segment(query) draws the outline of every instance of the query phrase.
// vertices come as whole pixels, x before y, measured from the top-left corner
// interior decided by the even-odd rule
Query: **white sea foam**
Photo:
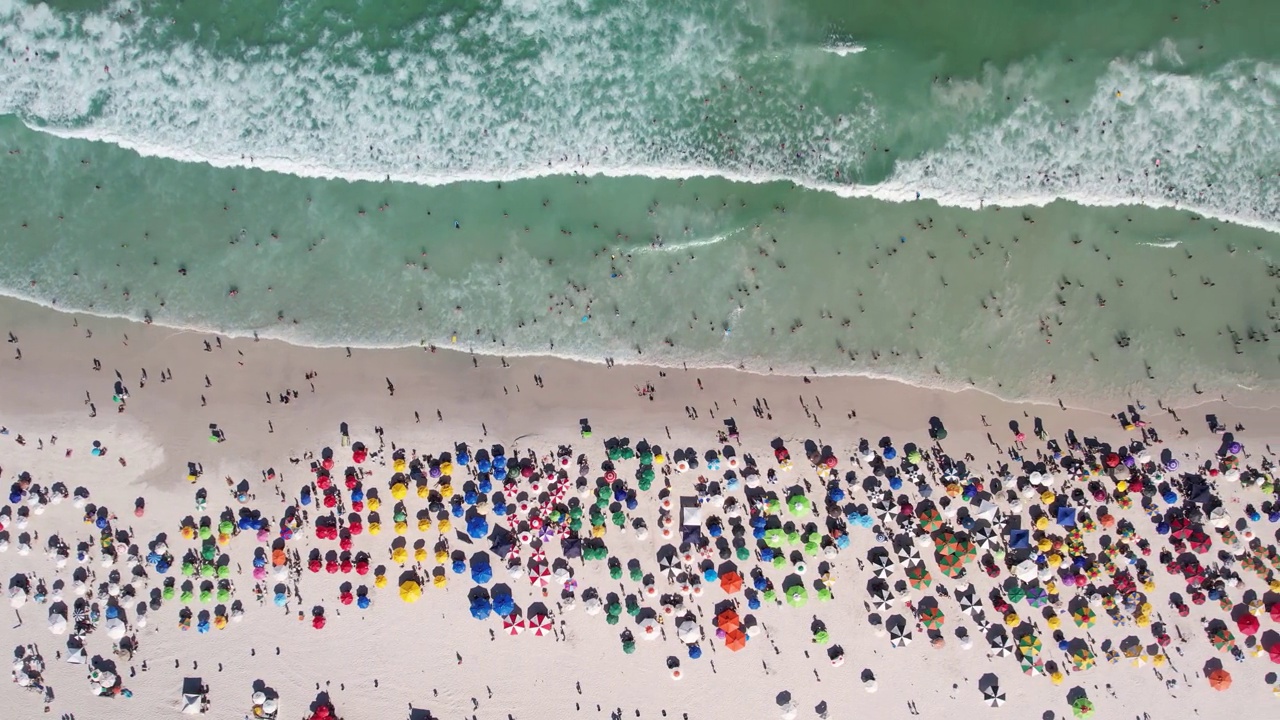
[[[141,154],[222,167],[250,167],[302,176],[438,184],[516,179],[568,173],[675,178],[718,176],[745,182],[789,181],[838,194],[900,202],[922,197],[958,207],[1041,205],[1063,198],[1087,205],[1177,206],[1212,217],[1280,232],[1280,66],[1239,61],[1200,77],[1157,70],[1155,56],[1112,64],[1087,103],[1069,112],[1033,95],[1010,112],[1002,98],[1014,88],[1043,88],[1046,80],[1024,66],[992,73],[944,106],[962,102],[966,119],[940,148],[900,160],[886,181],[866,186],[831,182],[833,167],[856,170],[882,121],[873,103],[840,122],[818,109],[799,118],[785,62],[763,73],[761,94],[720,93],[750,44],[731,22],[711,15],[677,14],[626,2],[587,15],[572,1],[513,4],[441,32],[454,18],[404,30],[404,48],[373,59],[357,51],[357,36],[336,36],[320,49],[246,48],[240,58],[216,56],[201,47],[163,40],[163,24],[138,17],[121,23],[125,1],[102,14],[64,15],[47,8],[0,0],[0,38],[9,57],[0,64],[0,110],[52,135],[113,143]],[[817,139],[797,153],[777,150],[798,126]],[[734,123],[719,131],[701,124],[705,106]],[[601,33],[624,38],[628,27],[644,38],[627,46],[600,43]],[[855,43],[833,43],[823,50],[855,52]],[[557,28],[555,43],[544,40],[547,27]],[[750,60],[751,67],[766,63],[767,51]]]
[[[1181,241],[1175,240],[1161,240],[1163,241],[1151,242],[1141,242],[1140,245],[1158,248],[1172,249],[1181,246]]]
[[[835,43],[821,48],[825,52],[841,57],[863,53],[867,50],[866,46],[854,43]]]

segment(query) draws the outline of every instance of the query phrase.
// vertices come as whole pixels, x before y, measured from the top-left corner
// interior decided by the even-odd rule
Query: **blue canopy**
[[[1030,547],[1029,541],[1030,537],[1029,531],[1022,529],[1015,529],[1010,531],[1009,540],[1009,546],[1013,549],[1026,549]]]
[[[471,600],[470,607],[470,612],[473,618],[480,620],[485,620],[491,615],[493,610],[491,601],[487,598],[483,597],[476,597]]]
[[[1076,524],[1076,512],[1075,508],[1067,507],[1060,507],[1057,512],[1056,521],[1058,525],[1065,527],[1074,527]]]

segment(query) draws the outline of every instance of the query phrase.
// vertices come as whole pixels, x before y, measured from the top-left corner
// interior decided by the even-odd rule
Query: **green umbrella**
[[[1009,590],[1007,594],[1010,605],[1021,601],[1025,599],[1027,595],[1026,591],[1021,586],[1015,586]]]
[[[215,558],[217,551],[216,545],[208,544],[201,548],[201,558],[207,561],[211,561]]]
[[[623,652],[626,654],[633,654],[635,651],[636,645],[634,641],[629,640],[623,642],[622,645]]]
[[[167,601],[172,600],[175,595],[175,589],[171,586],[165,586],[162,591],[162,598]]]
[[[628,598],[626,605],[626,610],[629,615],[633,617],[637,617],[641,609],[640,605],[634,599]]]
[[[605,608],[606,614],[613,615],[620,615],[622,610],[621,605],[616,601],[612,601],[607,604]]]
[[[822,645],[827,644],[830,640],[829,632],[824,629],[816,632],[813,637],[813,642]]]
[[[575,505],[569,509],[569,514],[570,518],[575,519],[581,518],[583,514],[583,510],[581,506]]]
[[[767,602],[772,602],[776,600],[776,594],[775,590],[771,589],[765,589],[762,594],[763,599]]]
[[[189,603],[193,600],[193,595],[192,591],[188,590],[183,590],[180,595],[180,601],[183,603]]]
[[[215,576],[216,570],[213,566],[209,565],[203,565],[200,570],[200,576],[206,578],[211,578]]]
[[[736,553],[737,559],[741,561],[747,561],[750,557],[750,551],[744,546],[737,548]]]
[[[624,512],[620,511],[613,513],[612,520],[616,527],[622,528],[625,524],[626,520],[626,516]]]
[[[800,532],[793,530],[785,533],[788,544],[793,545],[800,545]]]
[[[622,576],[622,567],[615,565],[610,565],[609,572],[611,579],[616,580],[620,580]]]
[[[770,528],[765,531],[763,539],[767,547],[776,548],[781,548],[785,541],[785,535],[782,529],[778,528]]]
[[[200,603],[207,603],[211,602],[213,596],[211,591],[207,590],[201,590],[199,595]]]
[[[772,562],[773,566],[777,568],[781,568],[785,567],[787,563],[787,559],[782,554],[778,554],[773,558]]]
[[[806,542],[803,547],[805,554],[812,556],[816,556],[820,549],[819,544],[815,542]]]
[[[1091,700],[1086,697],[1078,697],[1072,704],[1073,713],[1075,717],[1084,719],[1092,717],[1094,713],[1094,706]]]
[[[832,591],[828,587],[824,586],[817,591],[817,600],[825,602],[833,599]]]
[[[654,457],[653,453],[649,452],[644,452],[639,455],[639,460],[641,464],[645,466],[649,466],[653,465]]]
[[[225,520],[219,523],[219,533],[225,535],[230,535],[234,532],[235,526],[231,521],[225,521]]]
[[[219,602],[224,603],[229,601],[231,597],[230,589],[222,588],[217,591],[217,598]]]
[[[202,525],[198,531],[198,535],[201,540],[209,540],[212,536],[212,528],[206,525]]]
[[[615,625],[619,623],[620,619],[618,615],[608,614],[606,617],[606,622],[610,625]]]
[[[181,571],[182,575],[189,577],[195,575],[196,571],[194,564],[190,562],[185,562],[182,564]]]
[[[643,492],[648,490],[652,487],[653,479],[651,478],[641,477],[638,481],[637,485],[639,490]]]
[[[790,497],[787,502],[788,508],[791,514],[798,517],[804,517],[810,514],[812,507],[811,501],[805,496],[801,494],[797,494]]]
[[[790,587],[785,590],[787,603],[793,607],[799,608],[804,606],[808,600],[808,593],[804,586],[798,584]]]
[[[229,578],[231,573],[228,565],[222,565],[217,568],[216,573],[219,578]]]
[[[639,566],[635,566],[630,569],[630,579],[635,582],[640,582],[643,578],[644,574],[642,570]]]

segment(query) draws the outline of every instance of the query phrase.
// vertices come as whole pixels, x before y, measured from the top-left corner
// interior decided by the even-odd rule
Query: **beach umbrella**
[[[957,595],[957,599],[961,610],[971,615],[982,612],[982,602],[971,593],[961,595]]]
[[[551,618],[544,614],[539,613],[529,618],[527,624],[529,631],[534,635],[539,637],[548,634],[552,631],[553,625]]]
[[[874,608],[881,611],[889,609],[893,604],[895,597],[887,585],[878,585],[871,590],[870,595],[871,601]]]
[[[1238,630],[1246,635],[1253,635],[1257,633],[1261,627],[1257,617],[1251,614],[1244,614],[1237,621]]]
[[[891,644],[894,648],[904,647],[910,643],[913,637],[908,628],[905,624],[897,624],[889,628],[889,633]]]
[[[917,563],[908,566],[906,572],[907,577],[914,589],[923,589],[929,587],[932,583],[932,578],[927,568],[921,563]]]
[[[724,638],[725,646],[732,651],[736,652],[744,648],[747,642],[747,635],[739,628],[726,633]]]
[[[1077,626],[1086,628],[1093,627],[1096,621],[1096,613],[1086,605],[1082,605],[1072,612],[1072,616],[1074,621]]]
[[[504,616],[502,626],[505,633],[514,636],[521,634],[526,628],[526,624],[524,619],[516,613],[511,613]]]
[[[1025,657],[1020,661],[1020,666],[1024,674],[1034,677],[1044,674],[1044,665],[1043,660]]]
[[[732,571],[720,576],[720,584],[722,589],[727,593],[733,594],[741,591],[743,583],[741,575],[734,571]]]
[[[1029,605],[1034,608],[1038,608],[1048,603],[1048,595],[1044,588],[1038,587],[1029,589],[1026,595],[1026,599]]]
[[[785,590],[786,599],[787,603],[793,607],[798,608],[802,607],[807,603],[808,595],[806,588],[802,584],[797,584],[790,587]]]
[[[1082,696],[1072,702],[1072,710],[1074,717],[1084,720],[1093,716],[1095,711],[1094,705],[1090,699]]]
[[[882,578],[887,578],[893,571],[895,564],[891,556],[887,553],[880,553],[871,556],[870,561],[875,577]]]
[[[1232,680],[1232,676],[1225,669],[1219,668],[1212,671],[1208,676],[1209,683],[1212,688],[1219,691],[1225,691],[1231,686]]]
[[[485,620],[492,614],[492,605],[490,599],[482,596],[474,597],[470,602],[470,612],[473,618],[480,620]]]
[[[920,622],[927,628],[935,629],[942,627],[945,621],[945,616],[939,607],[929,607],[921,611],[919,618]]]
[[[1210,634],[1210,640],[1215,648],[1221,651],[1226,651],[1233,647],[1235,643],[1234,635],[1225,627],[1220,627]]]
[[[653,640],[659,637],[660,633],[660,627],[656,619],[652,617],[647,617],[637,621],[637,628],[639,629],[641,637],[646,640]]]
[[[1013,639],[1003,632],[988,637],[989,642],[994,654],[998,657],[1002,657],[1010,655],[1014,653],[1016,649]]]
[[[1007,700],[1005,692],[996,684],[992,684],[982,690],[984,702],[991,707],[1001,707]]]
[[[1096,658],[1093,652],[1086,647],[1082,646],[1071,654],[1071,659],[1074,667],[1078,670],[1086,670],[1092,668],[1096,663]]]
[[[918,550],[914,545],[901,545],[897,547],[896,552],[899,562],[906,564],[917,563],[922,559]]]
[[[700,632],[697,624],[691,619],[681,620],[677,625],[677,638],[682,642],[686,644],[693,644],[698,642],[701,638]],[[735,619],[731,628],[722,628],[726,634],[737,629],[737,622]]]
[[[422,589],[418,582],[411,580],[407,580],[400,585],[399,593],[400,597],[404,602],[413,603],[420,599],[422,595]]]
[[[1039,638],[1033,633],[1029,633],[1018,639],[1018,650],[1025,656],[1033,656],[1039,653],[1042,649],[1043,645]]]

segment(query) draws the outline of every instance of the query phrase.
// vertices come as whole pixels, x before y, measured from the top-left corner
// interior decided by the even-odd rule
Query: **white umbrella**
[[[67,628],[67,620],[65,616],[57,613],[50,613],[48,620],[48,627],[51,633],[55,635],[61,635],[65,633]]]
[[[691,620],[682,620],[677,626],[677,638],[682,642],[686,644],[692,644],[696,643],[702,638],[697,624]]]
[[[113,640],[119,640],[124,637],[126,630],[126,626],[124,622],[118,618],[110,618],[105,621],[104,625],[104,629],[108,637]]]
[[[273,698],[267,698],[262,704],[263,712],[268,715],[274,713],[278,710],[278,701]]]
[[[598,615],[602,610],[603,606],[601,600],[595,596],[587,598],[584,602],[584,606],[585,612],[589,615]]]
[[[260,691],[254,692],[251,696],[251,704],[258,706],[262,705],[266,698],[265,693]]]
[[[653,640],[659,637],[660,633],[659,625],[655,619],[650,617],[639,621],[637,625],[641,635],[646,640]]]
[[[12,586],[8,594],[11,607],[16,609],[22,607],[26,602],[28,598],[27,590],[19,586]]]
[[[83,648],[78,647],[69,651],[65,661],[71,664],[85,664],[86,658]]]

